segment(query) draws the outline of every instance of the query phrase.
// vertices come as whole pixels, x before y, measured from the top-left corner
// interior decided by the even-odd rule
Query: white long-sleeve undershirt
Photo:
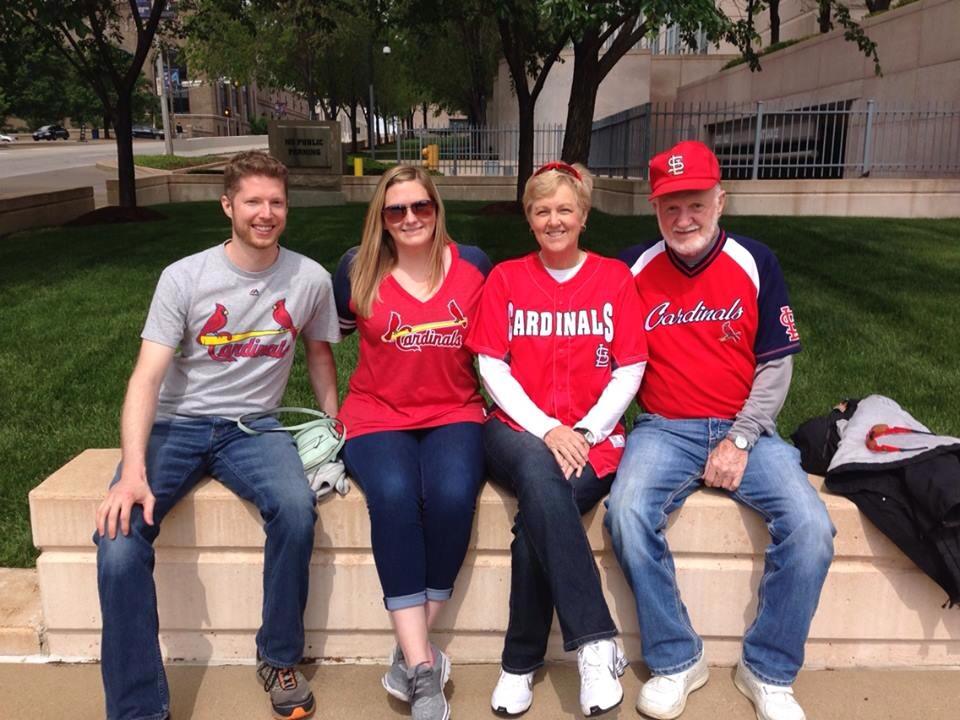
[[[559,420],[548,415],[532,401],[518,381],[513,377],[509,364],[504,361],[481,353],[478,358],[480,376],[486,390],[495,403],[515,422],[529,432],[542,439],[550,430],[562,424]],[[597,444],[608,437],[636,394],[647,362],[641,362],[614,369],[609,383],[588,413],[573,426],[588,429]]]

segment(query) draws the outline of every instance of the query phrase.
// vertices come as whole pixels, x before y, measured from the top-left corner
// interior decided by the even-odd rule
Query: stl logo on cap
[[[720,183],[721,173],[718,159],[711,149],[700,141],[688,140],[679,143],[668,150],[653,157],[649,162],[651,191],[649,198],[653,199],[669,193],[706,190]]]

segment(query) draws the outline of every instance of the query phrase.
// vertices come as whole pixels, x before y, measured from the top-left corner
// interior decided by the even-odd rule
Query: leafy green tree
[[[568,28],[574,55],[573,79],[570,92],[562,155],[565,161],[586,163],[589,153],[593,117],[599,85],[624,55],[642,39],[657,32],[662,26],[675,26],[685,44],[696,49],[698,32],[703,32],[709,42],[727,41],[735,45],[750,59],[755,60],[750,41],[753,36],[752,26],[745,20],[732,20],[720,11],[713,0],[692,0],[680,3],[669,0],[598,0],[588,3],[571,0],[551,0],[556,21]]]
[[[553,3],[532,0],[490,0],[489,8],[496,20],[503,53],[507,63],[518,105],[518,167],[517,202],[522,199],[523,187],[533,171],[534,129],[534,113],[537,100],[551,69],[556,62],[570,35],[569,27],[556,20]]]
[[[396,4],[397,21],[394,25],[404,28],[400,42],[404,49],[403,64],[411,75],[411,83],[423,100],[439,106],[450,113],[463,112],[473,127],[485,127],[487,107],[501,56],[499,33],[495,19],[486,0],[402,0]]]
[[[225,77],[243,83],[255,80],[263,85],[286,88],[305,94],[312,118],[318,105],[327,119],[334,119],[342,108],[350,120],[353,150],[357,150],[358,107],[363,107],[369,82],[368,52],[372,36],[372,23],[367,3],[361,0],[342,0],[331,2],[316,2],[305,0],[182,0],[182,6],[189,9],[184,18],[185,48],[190,66],[212,78]]]
[[[31,29],[45,46],[58,52],[67,67],[71,67],[95,93],[102,105],[104,118],[112,120],[116,133],[120,205],[129,208],[136,208],[136,195],[132,144],[133,96],[168,0],[153,0],[147,19],[140,18],[137,1],[118,2],[114,0],[62,0],[56,3],[43,0],[18,0],[0,14],[0,44],[9,47],[22,47],[23,35],[27,28]],[[115,50],[125,34],[133,41],[135,51],[119,63]]]

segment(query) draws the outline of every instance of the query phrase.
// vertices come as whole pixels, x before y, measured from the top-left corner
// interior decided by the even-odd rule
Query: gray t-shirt
[[[228,261],[224,243],[176,262],[164,269],[157,286],[141,338],[178,349],[160,389],[157,416],[218,416],[232,419],[246,413],[269,409],[279,404],[285,390],[293,360],[296,338],[301,334],[310,339],[337,343],[340,337],[330,275],[319,263],[281,247],[276,263],[262,272],[246,272]]]

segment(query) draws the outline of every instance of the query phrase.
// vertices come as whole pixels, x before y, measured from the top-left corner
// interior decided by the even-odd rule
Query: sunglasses
[[[413,203],[409,205],[401,204],[385,206],[382,211],[383,219],[389,223],[394,224],[400,224],[406,217],[408,210],[412,211],[415,217],[419,220],[427,220],[433,218],[436,212],[436,203],[431,199],[425,199]]]
[[[538,169],[534,174],[535,177],[547,171],[554,170],[569,175],[577,180],[582,182],[581,174],[573,166],[561,161],[556,161],[547,163]]]

